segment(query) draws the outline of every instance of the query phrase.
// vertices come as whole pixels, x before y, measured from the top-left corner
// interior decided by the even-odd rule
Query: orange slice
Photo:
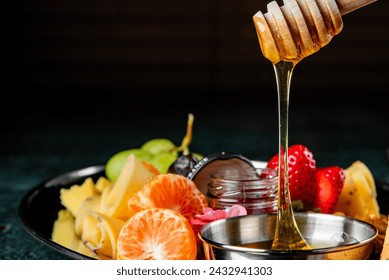
[[[203,214],[204,208],[207,207],[207,201],[205,195],[198,190],[194,182],[181,175],[168,173],[166,174],[161,174],[154,177],[128,200],[128,208],[131,216],[142,210],[152,208],[167,208],[179,212],[188,219],[192,218],[197,214]]]
[[[188,221],[184,216],[177,212],[169,209],[157,208],[153,208],[138,212],[126,221],[119,234],[117,245],[117,254],[116,258],[120,260],[192,260],[196,259],[197,250],[196,239],[193,231]]]

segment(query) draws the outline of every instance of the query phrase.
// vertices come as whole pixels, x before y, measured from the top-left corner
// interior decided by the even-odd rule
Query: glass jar
[[[208,191],[207,196],[210,207],[217,209],[227,209],[236,203],[246,208],[248,214],[277,213],[278,194],[278,174],[276,170],[268,168],[249,168],[247,169],[221,169],[210,175],[210,181],[208,185]]]

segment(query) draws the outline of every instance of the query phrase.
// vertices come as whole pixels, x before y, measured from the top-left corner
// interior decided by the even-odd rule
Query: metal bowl
[[[262,243],[266,243],[270,244],[274,237],[276,218],[276,214],[256,214],[223,219],[211,222],[203,227],[199,234],[200,239],[202,240],[205,258],[211,260],[227,260],[250,259],[266,260],[291,259],[315,259],[322,260],[326,259],[349,260],[369,259],[373,249],[373,241],[376,237],[378,233],[377,229],[371,224],[355,219],[347,217],[327,214],[309,213],[295,213],[296,221],[303,237],[311,244],[312,249],[308,250],[279,251],[264,247],[243,247],[242,244]]]

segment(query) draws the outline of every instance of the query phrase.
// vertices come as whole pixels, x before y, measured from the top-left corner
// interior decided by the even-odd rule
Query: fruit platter
[[[193,115],[189,115],[187,132],[181,145],[175,145],[170,140],[162,138],[147,140],[142,147],[120,151],[107,160],[106,165],[93,166],[74,171],[51,178],[40,184],[26,194],[19,207],[19,213],[25,227],[34,237],[69,257],[77,259],[136,259],[141,260],[204,259],[203,245],[199,237],[200,229],[213,221],[241,216],[251,215],[252,211],[241,203],[236,203],[229,208],[219,209],[211,206],[207,189],[208,182],[198,178],[209,176],[216,168],[264,168],[277,169],[278,154],[265,161],[252,161],[237,153],[216,152],[210,155],[202,155],[189,150],[192,134]],[[313,154],[304,144],[294,144],[289,147],[288,164],[289,168],[290,194],[295,212],[318,213],[351,217],[370,224],[377,228],[378,234],[374,239],[370,259],[389,258],[385,254],[386,234],[388,222],[387,215],[380,213],[374,179],[369,169],[363,162],[356,160],[351,166],[345,167],[336,166],[318,167]]]
[[[388,215],[380,210],[374,176],[366,164],[357,159],[349,166],[322,166],[315,158],[315,153],[302,143],[288,144],[288,114],[290,81],[295,65],[328,44],[334,35],[339,34],[343,26],[342,15],[369,4],[375,0],[344,0],[338,2],[326,0],[316,1],[285,1],[281,7],[274,0],[267,5],[268,13],[257,12],[253,17],[262,53],[273,64],[277,82],[279,121],[279,153],[261,162],[256,162],[239,153],[220,151],[205,155],[190,150],[194,117],[189,113],[186,132],[179,146],[165,138],[148,139],[141,147],[130,147],[111,156],[104,165],[77,170],[47,180],[26,194],[18,211],[27,230],[40,240],[72,257],[106,260],[175,260],[218,259],[215,252],[225,245],[230,249],[258,253],[264,250],[262,241],[271,245],[267,252],[271,256],[285,256],[289,253],[314,253],[315,257],[329,257],[320,253],[327,251],[342,251],[335,259],[389,259]],[[272,217],[277,213],[277,221],[273,236],[266,240],[252,240],[243,243],[223,244],[216,240],[214,252],[203,236],[210,227],[222,224],[224,228],[243,217]],[[342,223],[340,228],[351,232],[339,232],[339,245],[330,242],[333,236],[324,238],[323,243],[315,249],[303,238],[295,219],[299,217],[314,217],[313,227],[321,237],[326,229]],[[357,240],[349,224],[359,224],[362,231],[370,231],[365,240]],[[354,249],[363,243],[362,254],[350,256],[348,247]],[[220,171],[241,176],[232,180],[216,175]],[[229,235],[237,235],[237,226],[243,227],[241,222],[229,227]],[[229,182],[225,185],[214,185],[214,178]],[[323,225],[324,220],[332,221]],[[305,224],[313,224],[307,219]],[[271,175],[271,170],[278,175]]]

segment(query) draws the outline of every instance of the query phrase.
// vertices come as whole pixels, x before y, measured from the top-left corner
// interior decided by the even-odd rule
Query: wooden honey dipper
[[[378,0],[283,0],[284,5],[280,7],[275,0],[267,4],[268,12],[264,14],[259,10],[253,17],[253,18],[259,41],[264,56],[274,64],[282,60],[296,63],[300,61],[304,58],[316,52],[321,48],[330,42],[334,35],[339,34],[343,27],[342,15],[346,14]]]

